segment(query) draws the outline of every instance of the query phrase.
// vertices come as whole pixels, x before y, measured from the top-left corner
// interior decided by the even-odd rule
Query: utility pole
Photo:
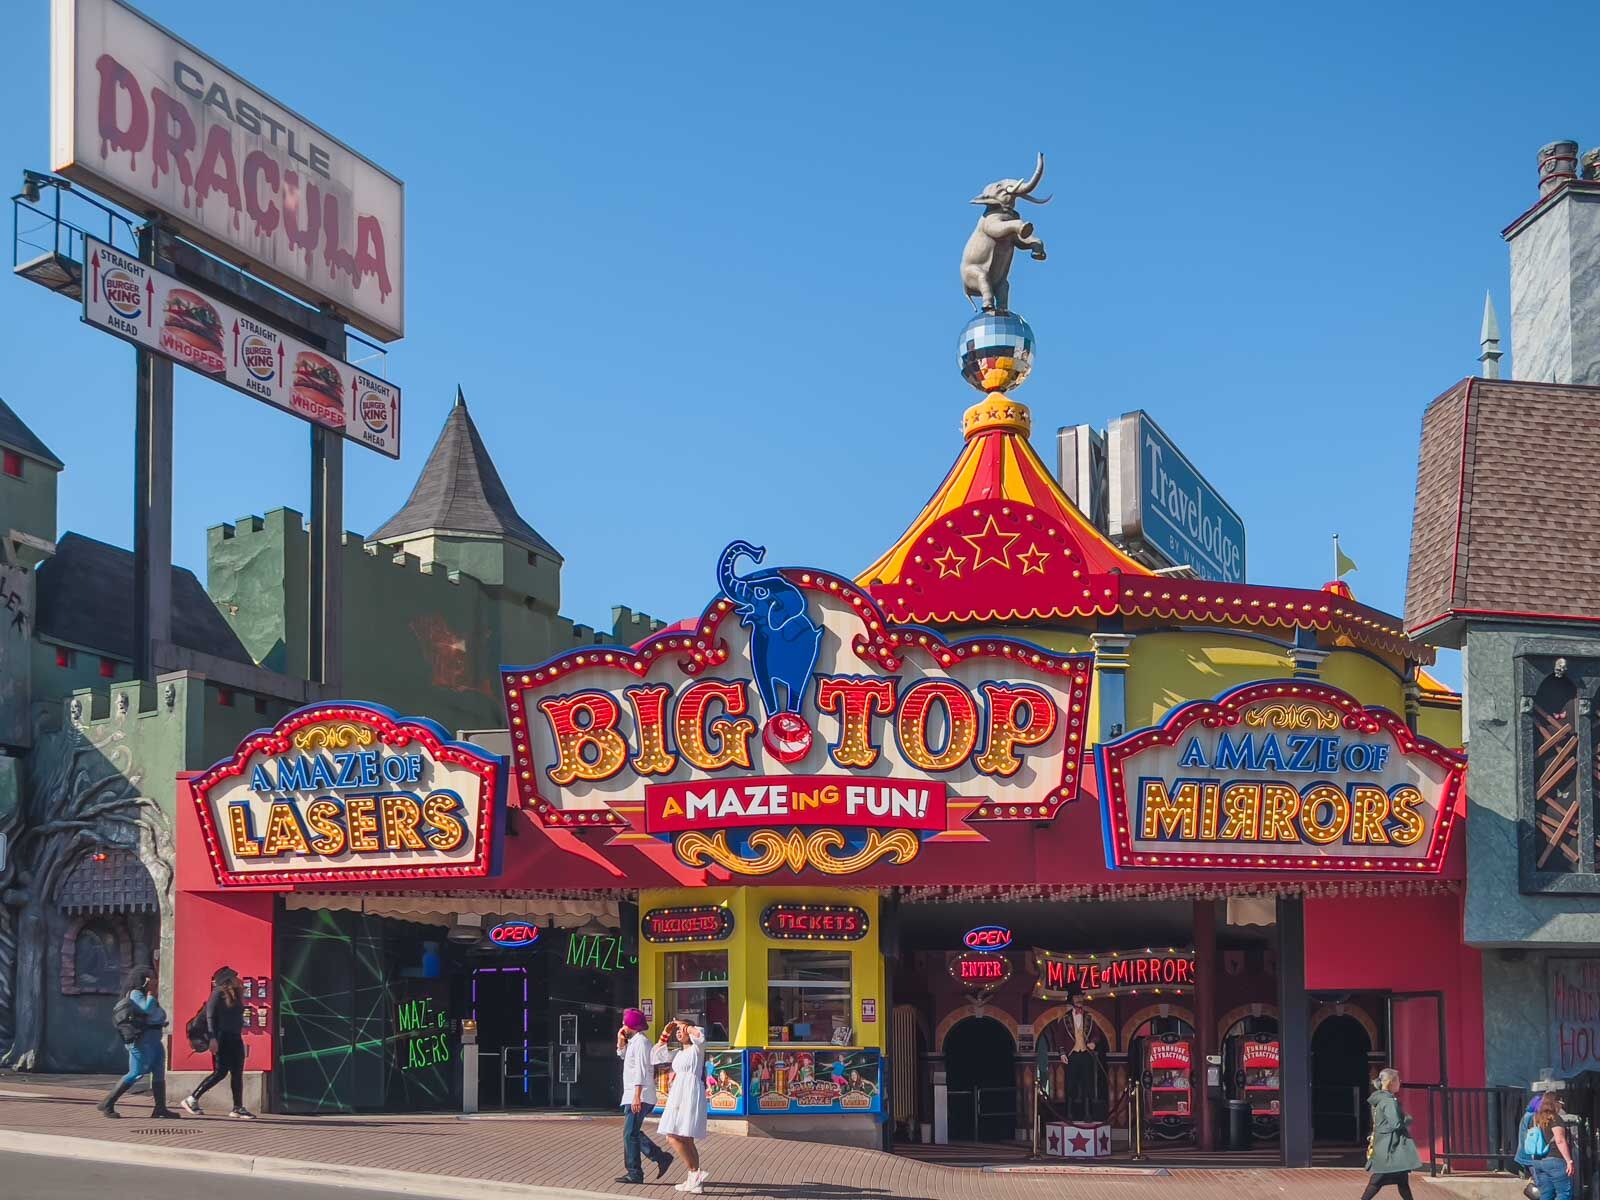
[[[157,671],[156,646],[171,641],[173,442],[173,362],[142,348],[136,348],[136,406],[134,528],[134,671],[136,678],[153,682]],[[141,228],[138,235],[140,260],[153,268],[158,268],[158,228],[154,220]]]

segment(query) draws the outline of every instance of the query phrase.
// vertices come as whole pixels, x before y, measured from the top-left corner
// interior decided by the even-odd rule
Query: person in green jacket
[[[1408,1178],[1408,1172],[1421,1168],[1421,1160],[1415,1143],[1409,1134],[1410,1117],[1401,1108],[1398,1098],[1401,1082],[1399,1071],[1386,1067],[1379,1075],[1377,1088],[1369,1099],[1372,1115],[1372,1130],[1366,1169],[1371,1174],[1361,1200],[1371,1200],[1382,1187],[1391,1184],[1396,1186],[1403,1200],[1413,1200]]]

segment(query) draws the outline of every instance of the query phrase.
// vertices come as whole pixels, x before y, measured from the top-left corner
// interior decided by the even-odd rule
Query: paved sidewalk
[[[149,1098],[122,1101],[123,1120],[110,1122],[93,1110],[96,1094],[87,1088],[8,1074],[0,1077],[0,1129],[189,1150],[261,1156],[340,1166],[376,1168],[666,1200],[675,1194],[668,1185],[636,1187],[612,1182],[620,1172],[620,1117],[569,1118],[329,1117],[266,1116],[252,1124],[219,1116],[159,1122],[148,1120]],[[706,1195],[773,1200],[1107,1200],[1281,1200],[1289,1192],[1298,1200],[1355,1200],[1364,1184],[1365,1173],[1354,1170],[1177,1170],[1157,1173],[1069,1170],[1040,1174],[982,1171],[930,1164],[878,1152],[809,1143],[714,1134],[702,1146],[703,1165],[711,1172]],[[666,1184],[682,1180],[682,1166],[673,1167]]]

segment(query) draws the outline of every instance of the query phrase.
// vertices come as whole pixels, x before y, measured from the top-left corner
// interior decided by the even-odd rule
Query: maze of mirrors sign
[[[1048,820],[1078,795],[1090,676],[1090,656],[1058,654],[1027,643],[988,637],[949,644],[930,629],[890,626],[868,595],[848,579],[810,568],[736,570],[739,558],[760,562],[764,550],[736,542],[724,551],[717,572],[722,592],[689,631],[667,631],[636,647],[597,647],[503,673],[520,802],[548,826],[610,829],[624,842],[669,843],[685,865],[759,876],[782,870],[844,874],[913,860],[924,843],[983,840],[972,823],[993,820]]]
[[[1353,696],[1328,686],[1292,679],[1247,684],[1214,700],[1181,705],[1155,727],[1135,731],[1097,749],[1108,865],[1121,868],[1377,871],[1410,874],[1440,871],[1464,784],[1466,758],[1412,732],[1398,715],[1380,708],[1364,708]]]
[[[54,169],[139,213],[157,211],[171,218],[185,236],[315,305],[330,303],[352,324],[386,342],[404,334],[404,184],[359,154],[119,0],[52,0],[52,152]],[[320,46],[313,34],[292,35],[269,23],[261,26],[264,38],[280,37],[285,47]]]

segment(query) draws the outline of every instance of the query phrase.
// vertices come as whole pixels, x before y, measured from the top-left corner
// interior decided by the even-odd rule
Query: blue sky
[[[399,465],[354,447],[348,454],[347,526],[368,534],[402,504],[460,383],[521,512],[566,555],[563,610],[598,626],[617,602],[676,619],[711,595],[714,553],[733,536],[769,545],[774,560],[858,570],[901,532],[958,452],[960,412],[976,397],[955,371],[955,336],[969,312],[955,271],[983,183],[1028,171],[1035,149],[1048,152],[1054,203],[1036,213],[1050,261],[1017,263],[1011,299],[1039,336],[1038,368],[1022,390],[1049,462],[1055,427],[1147,408],[1245,517],[1253,581],[1317,587],[1329,576],[1333,532],[1361,567],[1351,580],[1360,599],[1394,611],[1402,604],[1420,412],[1431,398],[1474,369],[1483,290],[1493,291],[1509,336],[1506,250],[1497,233],[1535,198],[1535,150],[1558,136],[1600,142],[1594,80],[1578,64],[1600,30],[1596,5],[1422,5],[1257,6],[905,4],[901,5],[421,4],[284,0],[260,10],[145,0],[144,10],[407,181],[408,337],[390,352],[389,374],[405,388],[407,445]],[[130,544],[132,350],[79,324],[72,305],[14,278],[0,281],[0,392],[65,461],[60,526]],[[205,526],[283,505],[308,509],[305,426],[180,370],[175,544],[178,561],[203,571]],[[10,14],[0,77],[0,169],[48,168],[48,4],[29,0]]]

